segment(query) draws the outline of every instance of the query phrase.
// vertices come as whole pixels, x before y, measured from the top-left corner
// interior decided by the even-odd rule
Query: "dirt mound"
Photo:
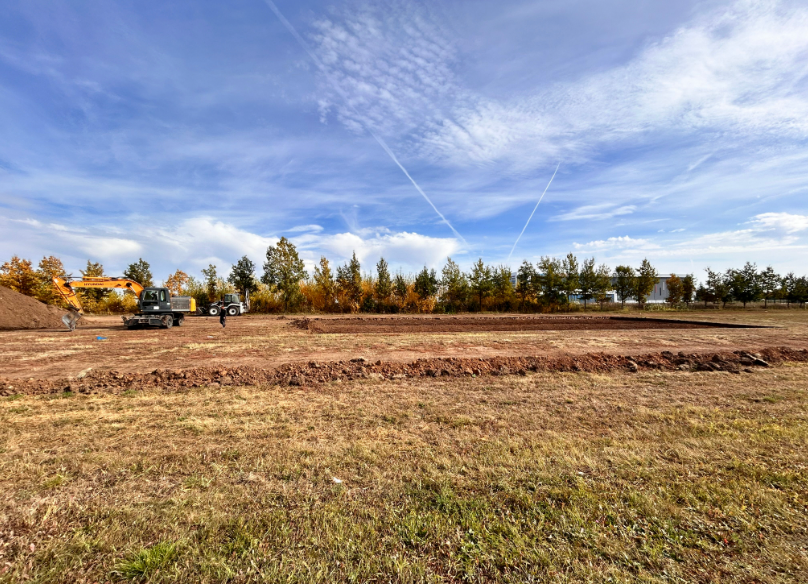
[[[60,319],[67,312],[54,306],[45,304],[31,297],[24,295],[5,287],[0,286],[0,330],[39,329],[65,329],[65,326]]]
[[[271,369],[248,367],[222,368],[198,368],[181,371],[156,370],[148,374],[124,374],[114,371],[90,372],[81,379],[45,380],[0,380],[0,395],[57,393],[67,391],[82,393],[116,393],[128,390],[159,389],[166,391],[178,391],[199,386],[262,385],[309,386],[334,381],[365,379],[399,379],[429,377],[455,377],[521,374],[531,372],[589,372],[688,371],[748,373],[759,367],[766,367],[786,361],[808,362],[808,349],[774,347],[755,351],[739,351],[720,353],[673,353],[668,351],[637,356],[612,355],[601,353],[577,355],[477,358],[443,358],[421,359],[409,363],[369,362],[362,358],[333,362],[290,363]]]
[[[726,328],[763,328],[750,325],[727,324],[708,322],[639,317],[589,316],[510,316],[462,317],[448,316],[440,317],[431,316],[427,317],[389,317],[301,318],[290,322],[289,326],[320,334],[351,333],[417,333],[517,331],[613,330],[662,329],[694,329],[719,327]]]

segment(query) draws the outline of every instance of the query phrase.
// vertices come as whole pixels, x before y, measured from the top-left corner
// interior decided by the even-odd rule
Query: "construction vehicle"
[[[122,316],[124,326],[131,329],[141,326],[158,326],[164,328],[170,328],[175,325],[179,326],[183,323],[185,315],[194,313],[196,309],[195,298],[184,296],[172,296],[166,287],[143,287],[140,283],[125,278],[103,277],[86,277],[79,279],[73,279],[68,276],[62,277],[56,276],[52,280],[61,297],[66,301],[71,312],[63,317],[63,322],[72,331],[83,314],[81,305],[74,288],[92,288],[119,289],[132,291],[137,296],[139,313],[132,316]]]
[[[246,303],[241,301],[239,294],[224,294],[222,301],[213,303],[205,310],[204,314],[211,316],[219,316],[224,311],[229,316],[239,316],[249,311],[249,292],[246,299]]]

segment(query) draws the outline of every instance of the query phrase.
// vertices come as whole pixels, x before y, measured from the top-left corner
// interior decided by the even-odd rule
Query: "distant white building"
[[[652,292],[646,300],[647,303],[662,303],[666,302],[668,295],[667,283],[671,276],[659,276],[657,283],[654,287]],[[616,291],[612,290],[606,293],[607,298],[606,302],[619,302]],[[583,299],[577,293],[569,297],[569,302],[578,302],[583,303]],[[511,278],[511,283],[515,290],[517,283],[517,277],[516,273],[512,273]],[[682,280],[686,275],[677,275]],[[595,302],[591,298],[587,303]],[[612,278],[612,282],[614,283],[615,278]]]
[[[661,303],[666,301],[668,297],[668,292],[667,283],[671,276],[660,276],[657,283],[654,287],[652,294],[648,297],[647,302],[652,303]],[[685,275],[677,275],[678,278],[683,279]]]

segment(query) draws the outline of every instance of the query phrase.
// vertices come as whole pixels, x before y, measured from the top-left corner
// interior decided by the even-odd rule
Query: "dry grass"
[[[164,582],[448,582],[691,581],[796,582],[808,572],[808,366],[795,364],[740,377],[727,374],[564,375],[334,384],[315,390],[233,388],[176,394],[7,398],[0,402],[0,582],[97,582],[109,580]]]

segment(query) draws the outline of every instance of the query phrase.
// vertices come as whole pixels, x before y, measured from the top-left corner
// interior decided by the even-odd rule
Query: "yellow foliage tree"
[[[21,259],[16,255],[9,261],[4,263],[0,268],[0,285],[4,286],[23,294],[31,296],[35,296],[38,286],[39,280],[30,260]]]
[[[40,301],[52,304],[64,304],[53,283],[53,278],[64,274],[64,267],[61,260],[53,255],[48,257],[43,257],[38,266],[36,273],[38,281],[36,296]]]
[[[190,277],[184,272],[178,269],[175,273],[171,274],[165,282],[165,287],[169,289],[170,293],[175,296],[182,295],[185,286],[189,281]]]

